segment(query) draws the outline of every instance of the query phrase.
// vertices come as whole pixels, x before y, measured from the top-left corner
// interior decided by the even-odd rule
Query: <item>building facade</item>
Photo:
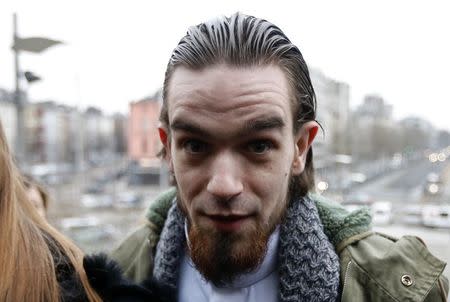
[[[161,161],[157,156],[162,146],[159,138],[157,129],[159,122],[159,115],[161,108],[162,101],[161,92],[159,91],[154,95],[135,102],[131,102],[129,108],[128,131],[128,147],[127,153],[130,161],[129,178],[130,184],[144,184],[161,183],[162,179],[166,179],[161,172],[166,173]]]
[[[350,89],[349,85],[343,82],[337,81],[328,77],[318,70],[311,69],[310,74],[312,83],[315,90],[317,101],[317,119],[323,128],[323,133],[319,132],[317,136],[313,147],[315,154],[315,163],[318,168],[332,164],[329,160],[332,160],[334,154],[348,154],[350,150],[349,145],[348,137],[346,133],[348,127],[350,111],[349,107]]]
[[[13,100],[13,95],[4,89],[0,89],[0,120],[7,140],[9,145],[10,149],[14,152],[16,142],[17,132],[17,110]]]
[[[68,108],[51,101],[45,101],[47,102],[30,103],[25,107],[24,116],[26,138],[25,143],[26,157],[28,163],[47,163],[58,164],[72,161],[70,147],[72,140],[70,136],[70,118],[68,118]]]
[[[153,96],[134,102],[130,103],[130,111],[128,127],[128,156],[131,161],[142,162],[157,161],[157,155],[160,150],[161,146],[157,130],[159,118],[159,114],[161,109],[161,97],[158,93]]]

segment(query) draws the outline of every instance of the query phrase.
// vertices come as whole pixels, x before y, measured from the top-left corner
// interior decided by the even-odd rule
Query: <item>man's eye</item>
[[[249,151],[258,154],[263,154],[269,151],[273,148],[273,144],[269,141],[265,140],[258,140],[260,141],[255,141],[250,143],[248,146]]]
[[[206,152],[207,148],[207,144],[198,140],[190,139],[191,140],[186,140],[183,144],[183,148],[189,153],[202,153]]]

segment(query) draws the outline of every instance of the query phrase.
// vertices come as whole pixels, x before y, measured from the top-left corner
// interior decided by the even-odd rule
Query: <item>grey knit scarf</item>
[[[299,200],[290,203],[286,217],[280,227],[280,237],[278,255],[278,262],[280,282],[280,301],[284,302],[293,301],[338,301],[339,291],[339,260],[332,245],[324,233],[317,209],[313,201],[306,196]],[[174,202],[169,212],[157,246],[153,274],[157,280],[169,286],[175,290],[178,284],[180,260],[183,254],[185,245],[184,222],[184,217]]]

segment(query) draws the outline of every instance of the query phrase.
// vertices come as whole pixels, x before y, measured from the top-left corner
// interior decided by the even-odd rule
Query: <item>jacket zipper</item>
[[[348,275],[349,273],[349,269],[352,262],[351,259],[347,265],[344,279],[342,290],[342,295],[345,291],[345,288],[347,280]]]

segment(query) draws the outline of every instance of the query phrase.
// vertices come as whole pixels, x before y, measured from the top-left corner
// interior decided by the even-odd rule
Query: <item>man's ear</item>
[[[171,149],[170,138],[167,130],[164,126],[160,125],[158,129],[160,140],[163,145],[164,151],[164,159],[168,161],[167,162],[169,166],[169,170],[173,173],[173,168],[171,154]]]
[[[319,128],[319,124],[315,121],[309,121],[302,125],[302,126],[298,131],[295,137],[295,149],[294,160],[292,166],[292,171],[293,175],[298,175],[302,173],[305,167],[307,154],[315,137],[316,137]]]

